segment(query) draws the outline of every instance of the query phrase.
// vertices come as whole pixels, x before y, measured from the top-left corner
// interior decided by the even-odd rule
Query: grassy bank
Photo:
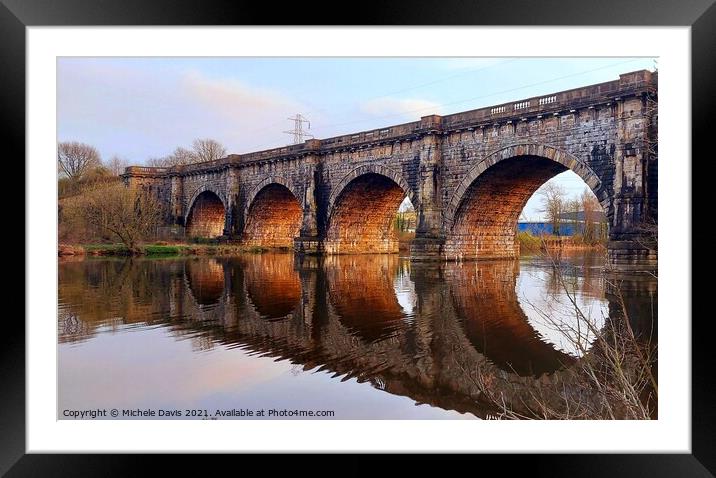
[[[260,253],[272,251],[287,251],[287,248],[265,248],[253,246],[244,246],[237,244],[191,244],[181,243],[175,244],[156,243],[140,245],[136,251],[132,252],[124,244],[87,244],[75,245],[59,244],[58,256],[153,256],[157,257],[191,255],[227,255],[243,253]]]
[[[572,236],[536,236],[528,232],[518,232],[517,237],[520,244],[521,251],[526,252],[534,252],[546,250],[568,249],[571,250],[592,250],[604,248],[605,244],[601,242],[592,242],[586,241],[583,237],[578,235]]]
[[[92,243],[88,244],[60,244],[58,250],[58,256],[129,256],[136,255],[157,257],[162,256],[203,255],[227,255],[243,253],[260,253],[272,251],[279,252],[288,252],[291,248],[268,248],[227,243],[221,243],[215,242],[185,243],[172,243],[158,242],[140,245],[136,251],[132,252],[123,244]],[[546,250],[565,249],[574,250],[587,249],[599,249],[605,246],[601,243],[587,243],[579,236],[536,236],[526,232],[519,232],[517,236],[522,252],[537,252]],[[398,234],[400,252],[409,250],[410,241],[415,237],[414,233],[402,232]]]

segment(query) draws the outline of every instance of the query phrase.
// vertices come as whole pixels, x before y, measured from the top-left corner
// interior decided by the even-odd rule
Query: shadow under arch
[[[294,238],[299,235],[303,213],[300,200],[288,181],[280,178],[270,177],[261,182],[249,193],[244,211],[245,223],[242,240],[246,245],[265,247],[281,247],[288,248],[292,247]]]
[[[405,313],[396,296],[395,282],[399,269],[399,258],[394,255],[383,255],[331,256],[325,258],[324,263],[329,302],[339,318],[340,323],[352,333],[368,344],[382,340],[392,335],[405,324]]]
[[[186,281],[189,289],[197,304],[204,306],[214,305],[219,303],[224,292],[225,288],[225,277],[224,264],[215,259],[203,259],[196,258],[187,261],[184,268]]]
[[[335,188],[330,196],[328,206],[329,215],[324,246],[326,252],[330,254],[353,253],[398,253],[398,241],[392,226],[392,221],[403,199],[408,196],[415,208],[417,198],[403,177],[391,169],[377,165],[366,165],[355,169],[345,176]]]
[[[445,212],[444,221],[447,235],[444,252],[448,258],[469,259],[514,258],[519,254],[519,245],[516,239],[516,227],[519,216],[528,200],[539,187],[556,175],[567,170],[575,172],[596,195],[607,217],[611,217],[611,204],[608,193],[594,171],[574,156],[550,146],[532,143],[526,143],[505,147],[487,156],[471,169],[452,195]]]
[[[454,310],[467,338],[474,348],[502,370],[522,376],[539,376],[557,371],[576,362],[576,358],[558,349],[552,344],[542,339],[530,324],[516,293],[516,284],[520,264],[516,261],[486,261],[484,262],[473,262],[463,265],[452,263],[447,265],[446,273],[450,278],[450,287]]]
[[[225,203],[222,199],[216,192],[209,190],[205,190],[196,194],[189,204],[190,204],[185,220],[186,228],[186,233],[188,237],[198,237],[213,238],[223,235],[226,216],[226,210]]]

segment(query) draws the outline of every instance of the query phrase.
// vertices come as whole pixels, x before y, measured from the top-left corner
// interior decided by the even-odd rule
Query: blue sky
[[[293,127],[288,117],[300,113],[311,120],[311,132],[317,139],[416,120],[428,114],[447,114],[615,79],[621,73],[655,67],[653,58],[178,58],[60,58],[57,65],[58,85],[58,141],[76,140],[95,145],[104,159],[116,154],[134,164],[144,164],[148,158],[164,156],[178,146],[188,147],[194,138],[211,137],[222,142],[230,153],[242,153],[290,144],[292,138],[282,132]],[[571,195],[580,194],[586,185],[575,175],[567,171],[555,178]],[[540,201],[534,196],[525,208],[525,216],[530,219],[541,218]]]

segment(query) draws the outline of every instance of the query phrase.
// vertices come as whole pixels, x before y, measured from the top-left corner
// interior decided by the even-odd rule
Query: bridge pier
[[[317,236],[301,236],[294,238],[294,251],[299,254],[312,255],[321,255],[325,252],[324,249],[323,239]]]
[[[446,240],[444,236],[430,235],[418,235],[410,242],[410,259],[416,261],[430,261],[445,260],[443,251]]]
[[[636,240],[624,240],[620,241],[610,241],[607,246],[608,254],[607,269],[611,271],[638,272],[656,272],[658,268],[658,255],[657,250],[648,248],[642,241]]]
[[[656,272],[658,265],[658,251],[654,248],[650,248],[646,240],[633,239],[629,240],[609,241],[607,248],[607,258],[606,270],[614,272]],[[446,238],[442,236],[417,235],[410,245],[410,260],[415,261],[454,261],[463,260],[463,256],[448,254],[445,249]],[[520,256],[518,252],[516,256],[503,257],[507,259],[514,259]],[[473,260],[480,260],[480,256],[467,258]],[[483,259],[496,259],[492,255]]]

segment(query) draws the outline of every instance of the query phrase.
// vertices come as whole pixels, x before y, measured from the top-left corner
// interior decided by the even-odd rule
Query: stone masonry
[[[416,237],[411,246],[411,257],[416,260],[460,260],[515,256],[519,252],[515,238],[517,217],[534,190],[550,178],[568,168],[580,176],[597,196],[609,221],[609,260],[614,269],[642,269],[656,266],[656,247],[649,245],[657,220],[657,74],[643,70],[620,75],[618,80],[445,116],[430,115],[413,122],[241,155],[233,154],[219,160],[172,168],[127,167],[124,177],[127,184],[151,189],[166,205],[166,225],[187,228],[187,235],[220,236],[258,246],[293,246],[299,254],[395,252],[398,244],[391,230],[391,217],[404,197],[409,197],[419,216]]]

